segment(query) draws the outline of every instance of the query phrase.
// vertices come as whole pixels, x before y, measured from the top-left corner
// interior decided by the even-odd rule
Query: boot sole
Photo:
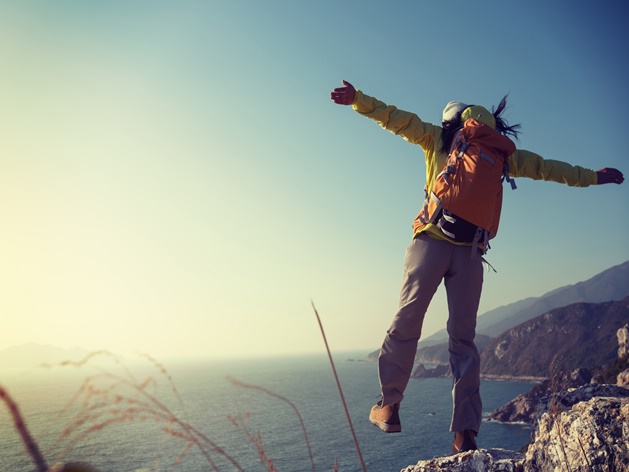
[[[479,449],[477,448],[473,448],[457,450],[453,446],[452,451],[452,455],[456,455],[462,453],[468,452],[471,451],[475,451]]]
[[[456,447],[453,443],[452,448],[452,455],[455,455],[461,453],[478,450],[478,448],[477,446],[469,447],[462,447],[458,451]]]
[[[370,423],[379,428],[386,433],[397,433],[401,432],[401,425],[393,425],[380,421],[370,418],[369,419]]]

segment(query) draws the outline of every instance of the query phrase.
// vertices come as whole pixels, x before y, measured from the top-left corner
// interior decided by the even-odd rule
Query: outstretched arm
[[[336,104],[345,105],[352,105],[356,112],[375,121],[383,128],[414,144],[420,145],[423,149],[432,148],[434,143],[437,139],[441,128],[422,121],[416,114],[399,109],[367,95],[360,91],[355,89],[353,85],[343,79],[344,86],[336,88],[331,92],[330,97]]]
[[[621,184],[624,182],[624,175],[619,170],[612,168],[604,168],[596,171],[597,177],[597,185],[612,183]]]
[[[592,170],[576,165],[572,165],[565,162],[543,158],[539,155],[529,151],[519,149],[509,157],[509,172],[512,177],[525,177],[537,180],[553,181],[571,186],[582,187],[612,183],[621,184],[624,180],[624,176],[619,170],[612,168],[604,168],[597,171]]]
[[[354,101],[356,94],[356,90],[353,85],[348,82],[343,80],[344,87],[335,88],[331,93],[330,96],[333,101],[338,104],[345,105],[352,105]]]

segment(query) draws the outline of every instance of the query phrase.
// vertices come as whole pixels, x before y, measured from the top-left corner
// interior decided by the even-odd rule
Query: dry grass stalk
[[[122,367],[124,374],[120,375],[101,370],[100,373],[87,377],[74,395],[65,410],[80,402],[78,414],[62,431],[60,438],[68,443],[60,455],[62,457],[74,446],[92,434],[114,425],[131,422],[142,422],[151,421],[164,424],[163,432],[185,442],[183,449],[176,459],[176,463],[180,463],[193,448],[197,448],[215,472],[220,470],[212,457],[214,453],[221,456],[232,464],[236,470],[244,471],[237,461],[216,443],[191,425],[188,421],[183,420],[153,394],[149,391],[149,387],[156,387],[157,381],[152,375],[138,382],[131,372],[117,357],[106,351],[99,351],[90,354],[78,362],[65,361],[57,365],[82,367],[99,355],[111,358]],[[149,356],[144,355],[162,377],[166,378],[181,408],[185,411],[181,397],[175,386],[171,376],[163,366]]]
[[[260,386],[249,384],[242,382],[228,376],[228,381],[234,385],[243,388],[254,389],[281,400],[288,404],[294,411],[300,423],[304,437],[312,467],[313,472],[316,470],[310,443],[304,421],[297,407],[289,400],[285,397]],[[249,418],[249,414],[247,414],[247,418]],[[230,419],[234,422],[231,416]]]
[[[259,430],[256,434],[252,434],[247,427],[247,423],[250,418],[250,413],[246,412],[244,419],[241,414],[238,418],[231,415],[228,415],[229,420],[238,428],[243,431],[248,440],[256,447],[261,462],[269,472],[278,472],[270,457],[268,457],[263,447],[261,434]]]
[[[592,469],[592,465],[590,462],[582,442],[579,436],[577,436],[578,443],[582,454],[587,464],[589,469]]]
[[[4,387],[0,386],[0,399],[6,404],[13,419],[14,425],[22,441],[36,468],[37,472],[45,472],[48,470],[48,466],[36,442],[30,433],[21,413],[18,406]]]
[[[331,365],[338,389],[346,415],[357,452],[363,472],[366,472],[366,468],[354,429],[349,412],[334,363],[321,320],[313,301],[311,301],[312,306],[316,316],[324,342],[328,356]]]
[[[556,428],[562,453],[565,459],[566,465],[568,472],[572,472],[569,459],[565,448],[565,444],[558,419],[562,410],[559,404],[559,395],[560,385],[558,385],[559,377],[559,371],[557,364],[560,358],[555,354],[550,366],[551,386],[551,397],[549,405],[549,413],[553,423],[552,427]]]

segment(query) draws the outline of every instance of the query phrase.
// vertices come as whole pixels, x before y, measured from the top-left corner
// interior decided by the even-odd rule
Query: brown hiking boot
[[[401,432],[401,425],[398,412],[399,410],[399,402],[391,405],[382,406],[382,401],[380,401],[372,407],[369,417],[369,421],[386,433],[390,433]]]
[[[476,432],[469,430],[465,430],[462,432],[455,432],[454,440],[452,444],[452,454],[456,454],[472,450],[478,450],[477,444],[475,438]]]

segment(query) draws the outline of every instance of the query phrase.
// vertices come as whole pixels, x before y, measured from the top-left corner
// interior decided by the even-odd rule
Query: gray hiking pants
[[[482,406],[479,389],[480,385],[480,355],[474,343],[476,320],[483,280],[483,269],[480,254],[472,259],[470,246],[458,246],[443,240],[438,240],[422,233],[413,240],[407,249],[405,257],[403,283],[400,296],[399,308],[387,333],[379,355],[379,376],[384,405],[400,402],[412,372],[418,342],[420,338],[424,317],[432,297],[443,279],[445,283],[449,314],[447,325],[450,359],[453,376],[453,413],[450,431],[472,430],[479,432],[482,416]]]

